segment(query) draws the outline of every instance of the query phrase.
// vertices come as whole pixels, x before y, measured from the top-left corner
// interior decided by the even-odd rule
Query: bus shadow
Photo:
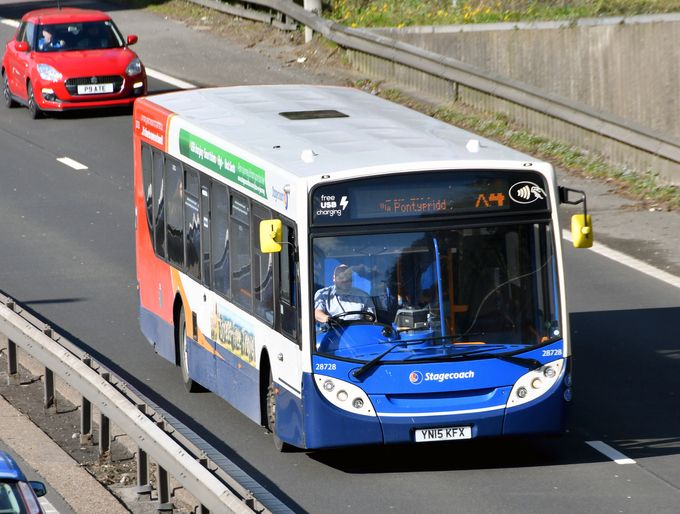
[[[632,459],[680,453],[680,411],[677,407],[680,399],[680,338],[677,333],[680,322],[680,307],[575,313],[570,316],[573,339],[575,400],[571,410],[571,425],[585,437],[605,441]]]

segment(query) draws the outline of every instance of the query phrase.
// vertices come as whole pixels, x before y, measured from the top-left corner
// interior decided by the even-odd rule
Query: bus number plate
[[[460,426],[458,427],[447,427],[437,428],[415,429],[415,442],[443,441],[446,440],[471,439],[472,437],[471,426]]]

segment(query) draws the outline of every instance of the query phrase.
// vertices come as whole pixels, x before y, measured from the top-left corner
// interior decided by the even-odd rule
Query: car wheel
[[[4,105],[8,108],[13,108],[18,104],[13,100],[11,92],[9,85],[7,75],[3,69],[2,76],[2,83],[3,97]]]
[[[41,116],[42,112],[38,105],[36,101],[32,84],[28,81],[27,88],[27,97],[28,95],[27,105],[30,115],[32,119],[37,119]]]
[[[184,311],[182,308],[179,315],[178,326],[178,345],[180,356],[179,356],[182,379],[185,389],[189,392],[197,392],[203,390],[203,388],[191,378],[189,373],[188,350],[186,342],[186,323]]]
[[[282,452],[292,451],[293,447],[287,443],[283,442],[278,436],[276,432],[276,410],[277,406],[276,391],[273,381],[273,377],[270,370],[269,377],[269,382],[266,394],[266,403],[267,427],[272,434],[274,445],[277,451]]]

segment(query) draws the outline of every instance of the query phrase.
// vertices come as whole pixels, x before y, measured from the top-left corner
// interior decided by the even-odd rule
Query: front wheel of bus
[[[267,427],[272,434],[275,447],[279,452],[286,452],[292,450],[291,446],[281,440],[276,433],[276,410],[277,406],[276,395],[276,388],[273,381],[273,377],[270,370],[269,377],[269,382],[266,395],[266,403]]]
[[[197,392],[201,390],[201,386],[191,379],[189,372],[188,351],[186,340],[186,323],[184,311],[182,308],[180,311],[178,323],[178,332],[181,374],[185,389],[189,392]]]

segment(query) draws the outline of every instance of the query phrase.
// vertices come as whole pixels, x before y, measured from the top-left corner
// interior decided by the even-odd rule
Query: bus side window
[[[201,219],[201,275],[202,281],[205,286],[210,288],[212,286],[211,277],[211,239],[210,235],[211,225],[210,200],[210,181],[203,175],[201,175],[201,195],[200,199]]]
[[[165,247],[165,213],[164,190],[164,160],[162,152],[153,151],[153,162],[152,183],[154,204],[153,209],[154,231],[154,239],[156,252],[161,258],[166,258]]]
[[[153,213],[154,209],[153,196],[152,173],[153,169],[152,154],[151,148],[144,143],[141,148],[143,184],[146,209],[146,215],[148,234],[154,247],[153,226]]]
[[[170,263],[180,268],[184,268],[184,241],[183,204],[182,200],[183,194],[183,178],[181,165],[178,161],[166,156],[165,165],[166,226],[167,258]]]
[[[199,204],[199,179],[197,171],[189,167],[185,167],[185,186],[184,209],[185,257],[185,261],[187,273],[196,279],[200,279],[201,231],[200,213]]]
[[[252,263],[254,312],[259,317],[265,320],[269,325],[273,325],[274,315],[273,263],[275,254],[271,253],[261,253],[259,237],[260,222],[271,217],[271,214],[269,210],[257,204],[253,204],[252,210],[253,216],[251,239],[253,245],[252,250],[253,259]]]
[[[231,274],[232,296],[234,302],[244,308],[249,312],[252,311],[251,256],[250,229],[250,207],[248,199],[233,193],[231,197],[230,221],[231,263]]]
[[[213,285],[216,291],[226,297],[230,295],[230,273],[229,222],[229,198],[227,188],[223,185],[216,183],[212,183],[212,195],[210,199],[211,206],[210,213],[211,253],[212,263]]]
[[[298,313],[298,288],[296,254],[296,250],[295,229],[284,223],[282,229],[282,251],[278,254],[280,259],[279,266],[280,271],[279,282],[279,293],[281,304],[281,331],[293,340],[297,340],[299,320]]]

